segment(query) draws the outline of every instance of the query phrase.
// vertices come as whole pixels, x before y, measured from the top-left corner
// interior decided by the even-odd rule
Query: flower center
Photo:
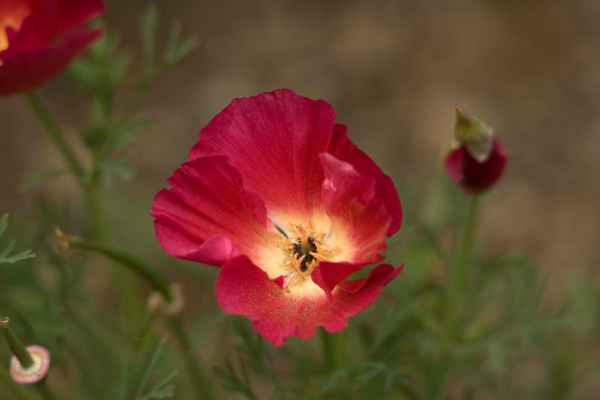
[[[313,232],[312,229],[307,229],[300,225],[291,225],[291,235],[285,237],[283,245],[284,255],[284,259],[281,264],[283,268],[284,287],[288,287],[302,282],[309,277],[313,269],[317,266],[320,261],[326,261],[338,253],[338,250],[327,245],[324,233]]]
[[[317,264],[320,254],[317,248],[316,242],[314,238],[310,236],[306,237],[299,237],[291,240],[288,246],[288,250],[291,250],[291,258],[292,258],[294,267],[300,272],[304,273]]]

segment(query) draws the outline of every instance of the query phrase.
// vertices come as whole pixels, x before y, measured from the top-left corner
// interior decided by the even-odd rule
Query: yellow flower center
[[[301,225],[295,224],[290,226],[291,235],[284,237],[282,246],[284,253],[284,258],[281,264],[283,270],[284,284],[285,289],[300,284],[306,280],[320,261],[327,261],[339,253],[339,249],[330,246],[325,242],[326,234],[321,232],[314,232],[311,227],[307,228]]]

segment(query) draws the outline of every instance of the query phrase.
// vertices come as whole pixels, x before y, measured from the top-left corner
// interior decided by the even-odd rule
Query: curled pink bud
[[[50,362],[50,353],[46,348],[36,345],[33,345],[25,347],[30,354],[34,362],[30,367],[24,368],[16,357],[12,356],[11,360],[10,373],[14,381],[21,384],[28,384],[37,382],[44,378],[49,370]]]

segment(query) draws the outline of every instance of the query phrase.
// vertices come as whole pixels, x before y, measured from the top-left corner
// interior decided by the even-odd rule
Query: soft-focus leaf
[[[8,222],[9,214],[4,214],[0,220],[0,236],[2,236],[2,235],[8,226]]]
[[[183,58],[197,46],[197,40],[193,37],[187,37],[183,39],[180,39],[181,35],[181,25],[176,23],[171,29],[165,50],[163,56],[163,63],[166,67],[174,64]]]
[[[159,359],[163,354],[168,337],[167,335],[164,335],[162,339],[159,342],[153,354],[148,363],[143,376],[140,382],[136,391],[136,395],[138,398],[142,396],[150,376],[156,365]]]
[[[385,363],[373,361],[366,361],[361,363],[350,365],[335,371],[323,379],[319,385],[317,390],[309,396],[310,398],[319,399],[338,388],[343,388],[347,390],[358,391],[362,387],[366,385],[372,380],[379,376],[384,377],[384,388],[389,391],[393,385],[407,382],[408,376],[399,370],[399,366],[393,366]]]
[[[142,81],[146,86],[150,81],[154,74],[155,57],[156,49],[156,41],[158,18],[158,10],[155,5],[151,5],[145,11],[140,21],[139,27],[142,44],[142,63],[143,68],[142,77]]]
[[[128,167],[112,162],[103,162],[99,164],[99,169],[103,171],[109,178],[112,174],[116,175],[123,180],[129,180],[133,178],[134,174],[134,170]]]
[[[131,143],[135,138],[148,130],[151,126],[151,121],[146,118],[138,117],[130,120],[130,121],[122,123],[113,128],[110,138],[109,146],[106,152],[112,153],[118,151]]]
[[[249,377],[243,364],[241,365],[242,375],[239,376],[230,360],[226,358],[224,367],[215,366],[213,370],[222,380],[224,388],[230,391],[242,394],[249,400],[257,400],[249,381]]]
[[[145,400],[158,399],[169,398],[173,397],[176,388],[172,385],[165,386],[178,375],[178,371],[174,371],[156,385],[149,393],[137,399],[140,400]]]
[[[69,173],[69,169],[55,169],[53,170],[41,171],[31,174],[22,181],[19,186],[19,190],[26,191],[31,189],[53,178],[59,177]]]
[[[10,255],[16,244],[16,239],[11,239],[4,249],[0,253],[0,263],[8,263],[12,264],[23,260],[31,258],[35,258],[37,255],[30,250],[27,250],[16,254]],[[4,214],[0,220],[0,237],[4,233],[8,226],[8,222],[9,214]]]

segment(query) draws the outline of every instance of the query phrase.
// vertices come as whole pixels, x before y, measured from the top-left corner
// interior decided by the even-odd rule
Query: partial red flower
[[[375,300],[381,291],[402,269],[385,264],[374,267],[364,279],[346,280],[350,275],[382,259],[386,238],[399,230],[402,217],[400,202],[394,184],[371,159],[348,139],[345,126],[336,123],[333,107],[321,100],[314,101],[285,89],[248,98],[235,100],[215,117],[200,133],[200,140],[191,148],[190,159],[169,178],[171,189],[163,189],[156,195],[152,209],[157,237],[164,249],[173,256],[221,267],[216,284],[216,298],[226,312],[244,315],[252,321],[256,330],[274,344],[281,345],[288,336],[311,337],[319,325],[333,333],[347,326],[347,318],[363,310]]]
[[[34,90],[60,72],[72,59],[83,51],[103,32],[99,29],[81,29],[81,25],[103,11],[104,6],[101,0],[1,0],[0,5],[0,95],[10,95]]]
[[[446,158],[445,165],[448,175],[467,192],[477,194],[487,190],[494,185],[503,173],[507,159],[507,155],[501,141],[492,132],[481,120],[464,112],[461,108],[456,107],[455,145]]]

